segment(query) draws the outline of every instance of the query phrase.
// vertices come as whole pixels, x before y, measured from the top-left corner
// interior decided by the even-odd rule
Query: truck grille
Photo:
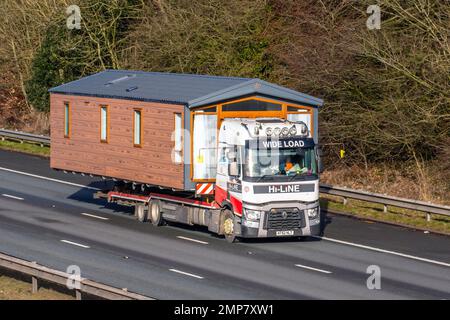
[[[297,228],[301,228],[301,220],[280,220],[278,221],[268,221],[268,229],[285,230]]]
[[[292,207],[287,209],[278,209],[267,212],[266,225],[265,224],[266,229],[285,230],[293,229],[297,228],[301,228],[305,226],[303,211],[295,210]]]

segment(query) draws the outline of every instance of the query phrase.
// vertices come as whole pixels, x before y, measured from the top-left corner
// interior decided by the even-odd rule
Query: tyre
[[[147,220],[147,211],[145,205],[141,204],[136,204],[134,208],[135,212],[135,217],[136,217],[138,221],[142,222],[146,222]]]
[[[221,229],[225,238],[227,242],[232,243],[236,242],[237,240],[234,229],[234,219],[235,219],[234,215],[231,210],[227,209],[225,209],[222,214]]]
[[[151,201],[149,205],[149,216],[151,221],[154,226],[161,226],[163,223],[163,219],[161,210],[161,206],[159,201]]]

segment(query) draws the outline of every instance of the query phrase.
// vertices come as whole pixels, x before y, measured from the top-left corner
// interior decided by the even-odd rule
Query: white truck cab
[[[320,233],[319,176],[318,150],[306,124],[302,122],[293,122],[276,118],[261,118],[253,119],[226,119],[222,122],[218,139],[217,173],[215,191],[215,201],[222,206],[228,206],[234,215],[225,233],[232,233],[239,237],[284,237],[317,235]]]

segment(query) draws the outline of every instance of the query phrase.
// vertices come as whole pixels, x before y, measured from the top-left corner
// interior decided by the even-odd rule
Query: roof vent
[[[128,88],[127,87],[126,92],[130,92],[138,89],[138,86],[133,86]]]

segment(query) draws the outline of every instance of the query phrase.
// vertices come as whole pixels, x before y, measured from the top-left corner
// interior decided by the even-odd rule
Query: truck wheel
[[[150,219],[153,225],[156,226],[161,226],[163,223],[163,219],[161,211],[160,202],[158,201],[151,201],[149,207],[149,213]]]
[[[147,211],[145,207],[145,205],[141,204],[136,204],[134,208],[135,212],[135,217],[136,217],[138,221],[142,222],[146,222],[147,220]]]
[[[234,231],[234,215],[231,210],[227,209],[225,209],[222,215],[222,224],[221,228],[227,242],[232,243],[236,242],[237,238]]]

